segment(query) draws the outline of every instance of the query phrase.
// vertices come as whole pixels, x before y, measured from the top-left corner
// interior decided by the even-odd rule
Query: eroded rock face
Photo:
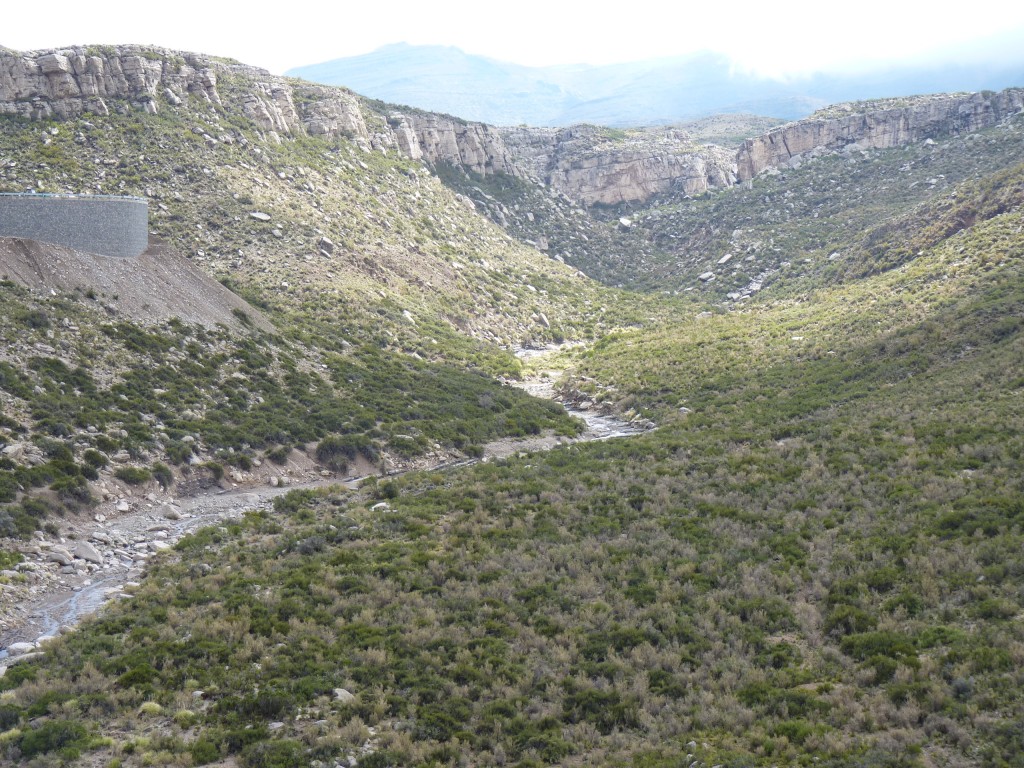
[[[521,171],[506,145],[499,129],[485,124],[468,122],[442,115],[419,113],[405,115],[396,113],[389,116],[390,141],[404,154],[414,159],[421,159],[431,164],[448,163],[461,166],[467,170],[482,175],[504,173],[512,175],[521,175]]]
[[[303,128],[309,135],[342,136],[364,139],[368,138],[368,128],[358,98],[350,92],[340,88],[301,83],[292,87],[299,103],[299,112]]]
[[[223,104],[218,81],[230,76],[243,85],[240,108],[260,129],[284,135],[298,134],[367,136],[367,127],[356,96],[342,89],[295,82],[254,67],[217,61],[202,55],[141,46],[78,48],[21,53],[0,50],[0,114],[12,114],[31,119],[70,119],[89,113],[104,116],[117,109],[134,108],[155,114],[164,109],[176,109],[187,103],[190,97],[212,104]]]
[[[944,135],[973,132],[993,125],[1024,108],[1024,89],[1008,89],[999,93],[949,94],[915,98],[902,104],[892,100],[867,103],[866,109],[854,104],[837,105],[826,110],[824,114],[776,128],[759,137],[746,140],[736,156],[739,181],[749,180],[766,169],[788,166],[793,159],[817,149],[838,150],[851,145],[865,149],[885,149]]]
[[[31,119],[69,119],[87,112],[103,115],[109,114],[111,101],[123,101],[152,113],[158,112],[162,105],[194,95],[212,103],[220,103],[215,68],[206,57],[138,46],[125,46],[117,48],[75,48],[41,52],[0,54],[0,113],[17,115]]]
[[[692,195],[735,184],[736,176],[733,154],[717,146],[695,144],[685,132],[671,129],[654,129],[632,132],[624,138],[608,138],[608,132],[600,128],[584,125],[561,129],[504,128],[505,139],[525,168],[525,175],[536,177],[556,190],[585,205],[614,205],[625,202],[644,202],[655,195],[671,191]]]

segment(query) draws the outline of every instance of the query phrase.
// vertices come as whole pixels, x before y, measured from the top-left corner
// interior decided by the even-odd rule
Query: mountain
[[[1020,763],[1024,594],[1024,377],[1024,93],[1020,89],[840,103],[782,127],[736,117],[671,128],[501,128],[389,104],[199,54],[133,45],[0,54],[0,192],[119,193],[145,198],[159,248],[117,268],[65,246],[0,239],[0,623],[23,628],[38,598],[64,586],[71,606],[105,592],[114,599],[71,631],[4,639],[0,660],[0,761],[3,765],[296,767],[514,765],[998,767]],[[565,441],[581,428],[561,407],[507,385],[524,374],[589,414],[658,425],[646,433],[594,442]],[[473,463],[492,439],[513,440],[503,457]],[[563,343],[525,364],[512,348]]]
[[[370,97],[501,126],[521,125],[563,126],[582,122],[614,127],[671,124],[720,113],[749,113],[794,120],[834,102],[952,91],[997,90],[1024,82],[1024,60],[1018,57],[992,64],[950,54],[943,64],[904,65],[852,74],[816,74],[798,77],[772,78],[739,71],[725,55],[705,51],[672,58],[598,66],[527,67],[466,53],[456,48],[398,43],[362,55],[292,68],[287,74],[316,82],[346,86]]]

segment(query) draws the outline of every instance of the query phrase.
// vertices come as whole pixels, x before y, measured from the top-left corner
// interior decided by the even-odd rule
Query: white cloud
[[[104,2],[102,14],[78,1],[55,0],[43,10],[22,2],[5,9],[1,44],[23,50],[91,43],[143,43],[230,57],[275,71],[364,52],[391,42],[455,45],[469,52],[526,64],[609,63],[677,55],[707,48],[726,53],[742,67],[772,74],[853,68],[929,55],[935,58],[1000,30],[1012,30],[1006,50],[1024,47],[1024,4],[1007,6],[1002,0],[974,0],[968,11],[945,12],[942,5],[861,0],[857,5],[801,1],[782,3],[747,2],[686,4],[635,0],[604,13],[592,5],[530,0],[500,6],[457,0],[323,5],[302,0],[279,4],[272,13],[238,5],[184,0],[162,7],[158,17],[147,13],[144,6],[119,0]]]

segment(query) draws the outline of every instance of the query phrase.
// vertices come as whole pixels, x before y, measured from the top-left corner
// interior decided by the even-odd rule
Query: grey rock
[[[164,504],[157,508],[157,513],[159,514],[167,520],[176,521],[181,519],[181,513],[180,508],[170,504]]]
[[[747,139],[736,155],[738,181],[746,181],[765,171],[787,166],[795,156],[813,155],[817,150],[839,151],[855,143],[858,149],[879,149],[901,146],[918,141],[934,144],[933,136],[941,136],[953,131],[963,133],[994,125],[1024,108],[1024,89],[1013,88],[998,93],[944,94],[916,97],[907,104],[888,106],[883,102],[873,102],[868,112],[853,104],[832,106],[827,116],[810,118],[776,128],[759,137]]]
[[[34,651],[37,647],[35,643],[29,642],[15,642],[8,646],[7,650],[9,657],[21,656],[27,653]]]
[[[44,556],[45,562],[54,562],[64,566],[68,566],[73,564],[73,557],[67,549],[57,546],[53,546]]]
[[[343,688],[334,688],[334,699],[345,704],[353,702],[356,698],[354,694]]]
[[[9,666],[12,666],[16,664],[27,662],[42,658],[45,654],[41,651],[31,651],[33,652],[24,653],[20,655],[9,658]]]
[[[79,541],[72,552],[74,556],[85,561],[99,565],[103,564],[103,557],[97,549],[87,541]]]

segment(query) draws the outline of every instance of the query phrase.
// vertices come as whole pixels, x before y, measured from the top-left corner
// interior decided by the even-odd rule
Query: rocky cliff
[[[414,159],[422,159],[431,164],[443,162],[461,166],[468,170],[481,175],[504,173],[512,175],[521,175],[521,171],[505,144],[501,134],[497,128],[485,124],[468,122],[442,115],[418,112],[407,115],[395,113],[389,117],[388,122],[399,148],[407,155]]]
[[[156,113],[161,102],[177,104],[192,94],[208,102],[220,103],[215,68],[208,59],[191,54],[181,54],[132,46],[117,49],[107,48],[76,48],[58,51],[19,53],[6,51],[0,54],[0,113],[17,115],[31,119],[67,119],[89,112],[101,115],[108,115],[110,100],[126,101],[139,108]]]
[[[275,76],[263,70],[200,55],[150,47],[128,45],[85,47],[23,53],[0,51],[0,112],[37,120],[65,120],[87,113],[105,115],[114,110],[140,109],[154,114],[166,109],[234,105],[272,138],[303,135],[346,135],[373,149],[398,152],[431,165],[450,164],[479,175],[505,174],[540,182],[584,205],[643,202],[654,195],[670,191],[694,194],[735,183],[734,157],[723,149],[694,143],[684,132],[662,129],[616,133],[588,125],[559,130],[526,128],[503,129],[419,110],[379,114],[379,107],[344,89]]]
[[[951,94],[844,104],[831,107],[804,120],[776,128],[759,137],[746,140],[736,157],[739,180],[749,180],[766,169],[783,167],[799,161],[809,152],[840,150],[849,147],[856,149],[885,149],[944,135],[967,133],[991,126],[1024,108],[1024,89],[1008,89],[999,93]]]
[[[112,110],[139,109],[155,114],[193,101],[200,104],[222,105],[225,85],[240,100],[242,111],[264,130],[282,134],[329,134],[344,133],[365,137],[369,134],[357,97],[346,90],[301,83],[272,75],[261,69],[217,60],[197,54],[143,46],[130,45],[85,47],[21,53],[8,51],[0,52],[0,112],[35,120],[66,120],[87,113],[106,115]]]
[[[538,179],[555,190],[587,206],[598,204],[607,205],[645,201],[657,194],[673,191],[688,195],[701,194],[709,189],[729,186],[736,181],[733,153],[718,147],[698,144],[685,132],[673,129],[649,129],[629,131],[614,131],[587,124],[563,129],[507,128],[501,130],[506,143],[528,175]]]
[[[1024,89],[1010,89],[1000,93],[956,94],[840,105],[746,141],[737,153],[697,141],[683,130],[666,128],[618,131],[586,125],[563,128],[500,128],[422,111],[380,112],[380,104],[366,101],[346,89],[272,75],[264,70],[200,55],[157,48],[130,45],[89,47],[21,53],[0,49],[0,112],[35,120],[72,118],[87,113],[106,115],[112,110],[141,109],[151,113],[191,106],[219,107],[230,101],[272,138],[302,135],[348,136],[368,148],[398,152],[431,165],[450,164],[479,175],[505,174],[538,182],[584,206],[642,203],[661,193],[695,195],[752,178],[762,171],[801,162],[808,154],[844,149],[888,148],[941,135],[974,131],[993,124],[1024,108]]]

